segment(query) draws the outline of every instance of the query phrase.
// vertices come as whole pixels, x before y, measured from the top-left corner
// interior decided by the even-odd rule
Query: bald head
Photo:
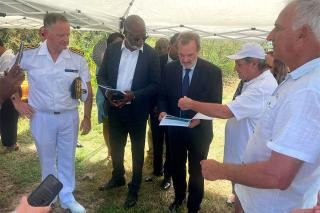
[[[126,32],[130,32],[135,29],[138,28],[144,28],[145,30],[145,23],[144,21],[140,16],[136,15],[132,15],[128,16],[125,20],[124,24],[124,28]]]
[[[147,37],[146,34],[146,30],[145,23],[142,18],[136,15],[129,15],[124,22],[124,32],[126,37],[125,38],[125,43],[126,47],[132,51],[142,48]]]

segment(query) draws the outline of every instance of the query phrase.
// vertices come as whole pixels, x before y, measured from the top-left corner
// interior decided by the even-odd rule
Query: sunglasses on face
[[[147,33],[142,35],[132,33],[128,32],[127,35],[128,38],[129,36],[131,40],[135,42],[144,41],[149,37]]]

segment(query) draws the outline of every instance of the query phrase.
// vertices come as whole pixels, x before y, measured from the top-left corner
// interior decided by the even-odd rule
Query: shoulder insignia
[[[84,51],[71,47],[69,47],[69,49],[70,51],[79,55],[84,56]]]
[[[35,49],[39,47],[40,45],[41,44],[37,44],[35,45],[27,45],[24,47],[24,51],[27,50]]]

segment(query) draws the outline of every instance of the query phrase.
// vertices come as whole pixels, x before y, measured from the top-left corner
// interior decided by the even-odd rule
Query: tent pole
[[[132,0],[129,4],[129,5],[124,14],[121,18],[120,16],[119,31],[120,32],[124,31],[123,30],[124,24],[123,26],[124,21],[128,15],[131,8],[135,0]]]

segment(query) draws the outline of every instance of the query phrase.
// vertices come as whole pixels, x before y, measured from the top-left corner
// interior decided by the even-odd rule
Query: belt
[[[43,111],[39,110],[39,112],[45,113],[49,114],[58,115],[66,113],[71,112],[75,110],[78,110],[76,109],[72,110],[74,109],[70,110],[60,111]]]

